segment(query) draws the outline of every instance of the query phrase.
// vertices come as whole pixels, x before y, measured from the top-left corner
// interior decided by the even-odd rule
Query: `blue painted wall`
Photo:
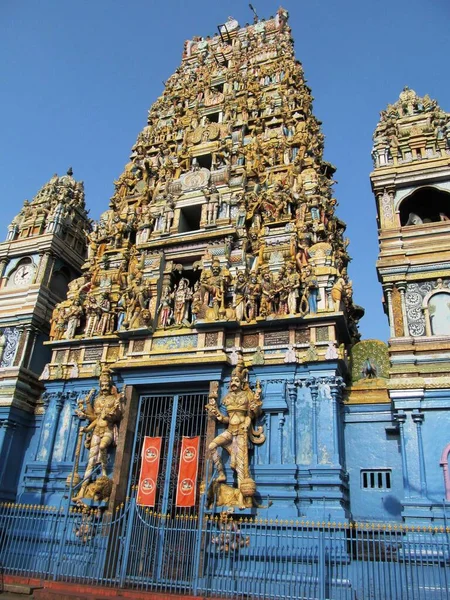
[[[345,405],[345,448],[347,469],[349,476],[351,511],[354,519],[387,520],[401,520],[403,496],[403,487],[402,466],[400,450],[400,437],[392,420],[390,404],[370,405]],[[361,474],[362,469],[391,469],[391,490],[367,489],[362,489]]]

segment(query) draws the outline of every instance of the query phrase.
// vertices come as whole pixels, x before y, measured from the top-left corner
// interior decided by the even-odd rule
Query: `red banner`
[[[195,506],[198,466],[198,455],[199,451],[200,437],[182,437],[182,443],[177,485],[176,504],[177,507],[191,507]]]
[[[144,439],[141,458],[141,468],[137,498],[137,505],[155,507],[157,481],[159,472],[161,445],[162,437],[146,437]]]

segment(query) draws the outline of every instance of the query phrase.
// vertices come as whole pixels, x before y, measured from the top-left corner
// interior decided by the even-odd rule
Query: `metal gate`
[[[196,548],[198,535],[196,523],[200,493],[197,488],[197,506],[190,508],[177,508],[175,504],[177,481],[182,439],[183,436],[200,436],[198,488],[203,477],[207,417],[205,408],[208,398],[206,391],[186,394],[145,395],[140,398],[130,483],[131,487],[137,485],[139,478],[141,452],[145,436],[162,437],[162,442],[159,475],[157,481],[156,501],[154,510],[137,509],[133,521],[128,527],[129,552],[126,579],[130,584],[145,581],[149,585],[154,581],[170,583],[174,582],[178,587],[185,585],[188,589],[191,583],[192,558]],[[182,520],[184,525],[180,527]]]

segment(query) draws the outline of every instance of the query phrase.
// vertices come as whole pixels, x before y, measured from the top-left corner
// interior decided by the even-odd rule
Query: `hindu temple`
[[[7,505],[56,506],[71,519],[79,513],[81,522],[67,533],[75,547],[95,549],[97,560],[112,560],[96,533],[130,502],[149,519],[174,519],[176,523],[210,521],[219,531],[210,544],[229,558],[248,551],[249,569],[260,563],[258,540],[237,525],[237,517],[249,523],[298,523],[338,527],[336,564],[350,564],[352,551],[344,536],[354,522],[446,526],[450,496],[449,453],[450,353],[450,116],[433,100],[405,87],[398,100],[383,111],[374,134],[372,185],[378,210],[380,251],[377,268],[390,328],[390,341],[361,340],[357,325],[365,310],[354,303],[345,223],[341,219],[333,190],[335,167],[323,158],[324,140],[301,63],[295,58],[287,11],[279,9],[276,16],[242,27],[231,16],[212,38],[195,37],[185,43],[181,63],[148,113],[148,117],[98,221],[88,219],[82,183],[71,173],[53,176],[9,225],[6,239],[0,246],[0,497]],[[166,566],[167,537],[152,540],[153,561],[138,571],[138,542],[131,542],[139,519],[123,516],[128,562],[121,563],[120,577],[181,580],[187,576]],[[183,530],[182,543],[188,543],[200,571],[215,568],[201,533],[197,542]],[[355,598],[353,584],[335,580],[340,597]],[[206,591],[204,576],[198,576],[198,590]],[[277,546],[273,529],[264,539]],[[298,545],[286,564],[302,554]]]

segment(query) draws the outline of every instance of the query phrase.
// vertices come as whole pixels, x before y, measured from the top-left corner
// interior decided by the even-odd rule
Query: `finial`
[[[72,167],[68,167],[70,168],[67,171],[67,175],[71,176],[73,175],[73,171]]]
[[[255,9],[251,3],[249,3],[249,7],[252,12],[253,12],[254,16],[254,23],[258,23],[259,22],[259,18],[257,14]]]

